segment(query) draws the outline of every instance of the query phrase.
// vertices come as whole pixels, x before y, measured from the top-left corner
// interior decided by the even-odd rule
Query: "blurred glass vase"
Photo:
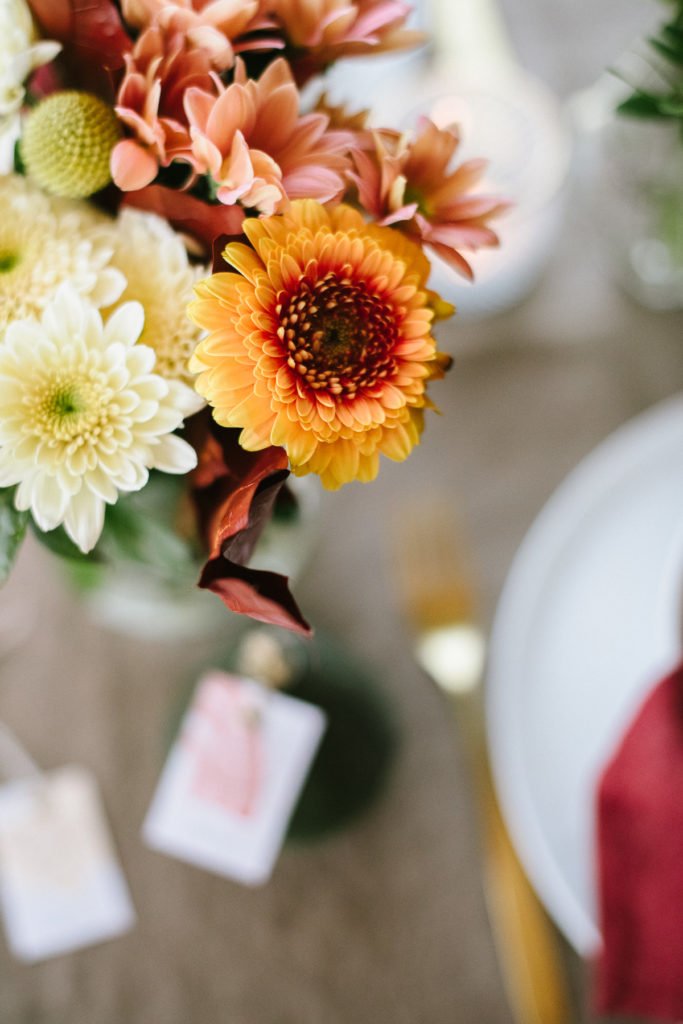
[[[610,262],[619,283],[640,303],[651,309],[683,309],[683,149],[677,127],[669,123],[620,122],[607,124],[600,142],[600,174],[606,196],[607,210],[603,221],[606,241],[610,250]]]
[[[624,85],[611,76],[606,76],[573,102],[581,140],[579,163],[587,218],[593,226],[597,250],[608,273],[621,288],[646,308],[657,310],[683,309],[683,147],[679,126],[669,121],[653,121],[621,116],[615,111],[625,94]]]
[[[83,558],[69,541],[60,551],[56,538],[52,545],[91,618],[100,625],[126,635],[155,640],[230,637],[242,627],[242,616],[230,612],[216,595],[197,586],[205,556],[194,540],[189,521],[192,515],[176,478],[157,473],[143,491],[128,496],[108,511],[108,527],[98,549],[101,558],[94,561]],[[290,478],[287,491],[281,495],[249,561],[249,566],[295,578],[300,574],[313,548],[317,533],[319,494],[316,478]]]

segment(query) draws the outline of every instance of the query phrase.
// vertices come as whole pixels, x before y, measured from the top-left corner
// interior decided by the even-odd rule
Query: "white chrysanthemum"
[[[145,311],[145,324],[140,341],[154,348],[157,355],[156,372],[167,378],[192,384],[193,378],[186,367],[202,334],[201,330],[192,323],[187,315],[187,305],[194,298],[193,285],[208,274],[208,269],[202,266],[194,267],[189,262],[186,249],[178,234],[160,217],[125,207],[117,222],[117,241],[111,263],[123,272],[128,282],[120,301],[139,300]]]
[[[202,402],[185,384],[165,380],[154,372],[155,354],[148,346],[137,344],[143,325],[143,309],[138,303],[125,303],[103,324],[99,311],[68,284],[61,286],[40,320],[18,320],[8,327],[0,344],[0,487],[18,485],[14,501],[18,509],[29,509],[38,526],[46,532],[63,523],[68,534],[84,553],[94,548],[103,526],[105,503],[115,504],[119,492],[137,491],[145,485],[151,467],[170,473],[186,473],[196,466],[196,455],[191,446],[172,433]]]
[[[0,0],[0,118],[9,115],[17,111],[23,102],[24,92],[23,84],[33,70],[53,59],[59,52],[61,47],[59,43],[47,40],[37,41],[37,36],[29,8],[24,0]]]
[[[8,143],[6,149],[8,154],[17,132],[19,121],[19,113],[24,97],[24,84],[31,71],[55,58],[61,48],[59,43],[47,40],[37,40],[35,28],[26,0],[0,0],[0,135],[7,137]]]
[[[117,301],[126,283],[122,273],[110,265],[115,235],[114,222],[93,210],[86,203],[48,197],[19,174],[0,177],[0,332],[14,320],[37,317],[61,284],[66,280],[98,307],[110,306]]]

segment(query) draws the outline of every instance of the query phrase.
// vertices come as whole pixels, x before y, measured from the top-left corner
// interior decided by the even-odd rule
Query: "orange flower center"
[[[395,310],[378,296],[369,291],[366,281],[359,283],[330,271],[325,277],[312,283],[303,278],[295,294],[280,293],[276,310],[281,321],[277,336],[287,345],[288,363],[313,390],[325,389],[333,396],[353,397],[359,388],[371,387],[395,371],[394,349],[399,337]]]

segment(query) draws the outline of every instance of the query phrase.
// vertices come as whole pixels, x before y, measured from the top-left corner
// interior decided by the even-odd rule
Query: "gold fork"
[[[446,506],[435,505],[414,515],[404,515],[394,531],[399,591],[414,634],[415,659],[447,697],[454,713],[456,725],[467,752],[479,812],[486,902],[500,969],[508,1000],[516,1024],[567,1024],[576,1019],[564,974],[556,934],[520,864],[502,819],[492,779],[483,725],[482,682],[485,651],[484,633],[477,621],[475,593],[461,532]]]

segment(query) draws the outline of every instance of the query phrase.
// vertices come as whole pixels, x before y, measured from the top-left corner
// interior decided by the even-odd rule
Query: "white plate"
[[[683,581],[683,396],[660,405],[618,430],[581,463],[554,494],[532,527],[516,557],[502,595],[493,629],[487,681],[487,717],[493,768],[505,818],[529,877],[556,923],[581,955],[592,955],[599,947],[594,884],[594,794],[600,771],[647,689],[673,664],[680,650],[681,614],[680,588]]]

